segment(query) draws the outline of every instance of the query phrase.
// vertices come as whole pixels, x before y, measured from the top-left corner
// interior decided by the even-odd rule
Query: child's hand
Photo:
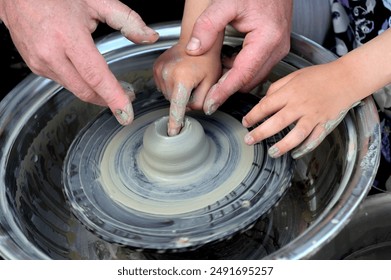
[[[343,119],[346,114],[360,99],[360,87],[353,77],[349,77],[349,73],[339,61],[326,64],[309,67],[296,71],[272,84],[266,95],[243,119],[243,125],[248,128],[268,117],[263,123],[247,134],[244,141],[248,144],[254,144],[277,133],[290,125],[294,124],[293,129],[281,140],[270,148],[268,152],[271,157],[277,157],[300,145],[292,153],[292,158],[297,158],[315,149],[324,139]]]
[[[208,91],[216,82],[221,75],[222,68],[221,64],[220,53],[216,51],[212,51],[200,56],[190,56],[186,54],[185,46],[178,43],[163,53],[156,61],[154,67],[154,76],[157,87],[171,103],[168,128],[168,135],[172,136],[179,133],[183,123],[185,112],[190,109],[199,110],[203,108],[205,97]]]

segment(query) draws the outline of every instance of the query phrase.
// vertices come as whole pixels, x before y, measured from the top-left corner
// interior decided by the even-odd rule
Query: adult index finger
[[[74,43],[75,45],[68,49],[67,52],[68,57],[80,75],[96,94],[100,96],[111,110],[119,122],[124,125],[131,123],[134,117],[130,96],[126,94],[118,81],[110,70],[105,60],[96,47],[90,34],[83,34],[82,31],[79,35],[80,40]]]

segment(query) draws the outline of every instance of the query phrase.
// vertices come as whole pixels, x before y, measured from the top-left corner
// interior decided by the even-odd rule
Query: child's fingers
[[[284,129],[296,121],[299,117],[296,113],[291,111],[281,110],[266,120],[261,124],[257,127],[248,133],[245,137],[245,144],[251,145],[259,142],[275,134]]]
[[[289,132],[285,137],[269,148],[268,153],[271,158],[276,158],[288,152],[296,147],[302,143],[310,135],[314,128],[314,124],[309,121],[304,120],[300,119],[294,127]]]
[[[242,120],[242,124],[247,128],[255,125],[267,117],[282,109],[285,105],[285,100],[281,100],[276,96],[266,96],[261,99],[257,105],[256,105],[244,116]]]
[[[191,92],[193,88],[190,86],[183,83],[177,83],[174,87],[172,93],[170,101],[170,110],[168,128],[168,135],[173,136],[177,135],[180,131],[183,125],[185,113],[187,109],[187,105]]]

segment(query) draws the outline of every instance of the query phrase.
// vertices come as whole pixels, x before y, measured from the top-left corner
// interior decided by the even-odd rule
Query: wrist
[[[391,68],[389,64],[391,60],[391,54],[389,51],[389,47],[391,44],[391,29],[389,29],[365,44],[357,48],[340,58],[342,62],[349,66],[350,70],[349,75],[353,75],[352,80],[355,88],[357,89],[366,90],[368,96],[369,95],[381,88],[385,86],[391,82]]]

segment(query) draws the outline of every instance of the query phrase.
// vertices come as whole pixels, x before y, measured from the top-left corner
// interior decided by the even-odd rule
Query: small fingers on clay
[[[172,96],[171,94],[170,109],[168,127],[168,132],[167,132],[169,136],[173,136],[178,135],[183,125],[185,113],[187,109],[187,104],[191,93],[191,89],[183,84],[184,83],[180,83],[175,86]]]

